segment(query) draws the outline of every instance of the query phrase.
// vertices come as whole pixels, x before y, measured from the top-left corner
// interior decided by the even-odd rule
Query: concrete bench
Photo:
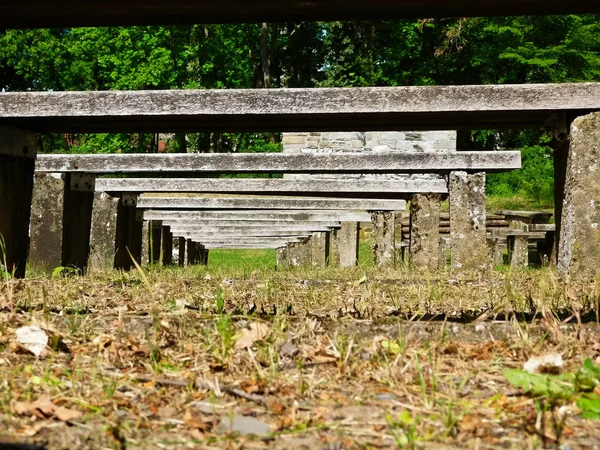
[[[31,201],[35,132],[78,132],[201,131],[320,130],[366,130],[375,126],[384,129],[430,129],[433,124],[441,129],[547,128],[553,132],[556,173],[557,236],[561,234],[562,215],[569,228],[560,242],[559,270],[564,274],[578,273],[587,277],[595,276],[600,258],[600,242],[597,237],[599,193],[595,187],[599,166],[594,152],[586,151],[598,141],[600,114],[574,119],[600,109],[600,85],[583,83],[559,85],[443,86],[385,88],[223,90],[219,91],[47,92],[3,93],[0,97],[0,223],[0,233],[10,245],[4,255],[17,276],[24,276],[26,259]],[[338,0],[324,2],[259,2],[250,8],[240,0],[225,0],[225,4],[205,1],[170,3],[152,0],[149,6],[128,0],[119,8],[106,8],[102,2],[90,1],[73,4],[63,0],[40,2],[25,0],[6,3],[0,16],[0,28],[107,25],[204,23],[359,19],[535,14],[599,13],[600,3],[591,1],[562,2],[547,0],[541,9],[539,0],[523,0],[509,3],[490,0],[471,2],[452,0],[345,2]],[[571,152],[568,172],[566,166],[569,145],[576,150]],[[569,207],[562,213],[564,195],[569,199]],[[593,205],[591,215],[588,207],[590,200]]]
[[[61,172],[65,174],[63,206],[69,203],[71,196],[81,205],[93,204],[96,177],[103,174],[122,173],[181,173],[250,172],[317,173],[321,171],[344,173],[384,172],[430,172],[450,174],[448,188],[449,196],[461,194],[461,186],[468,186],[472,177],[469,173],[484,170],[509,170],[520,166],[520,154],[516,152],[466,152],[442,154],[412,153],[378,153],[363,155],[230,154],[104,155],[40,155],[36,163],[36,169],[40,177],[45,173]],[[275,208],[277,200],[259,199],[220,199],[165,199],[142,197],[139,203],[142,208],[159,208],[161,203],[179,209],[196,205],[198,201],[204,202],[204,208],[252,208],[251,204],[259,204],[258,209]],[[79,243],[78,250],[62,251],[62,264],[86,268],[86,232],[91,229],[91,206],[81,206],[76,217],[80,235],[75,241]],[[118,209],[124,218],[120,222],[124,231],[118,234],[128,236],[139,234],[139,226],[135,224],[135,213],[131,210],[137,205],[135,186],[131,191],[121,193]],[[307,209],[315,208],[332,209],[349,207],[345,199],[316,198],[309,200],[301,199],[289,200],[282,208],[290,209],[291,202],[296,202],[297,207]],[[380,217],[372,222],[380,224],[379,229],[384,230],[394,218],[387,211],[402,209],[401,200],[383,200],[376,206],[359,205],[355,208],[377,210]],[[128,267],[128,255],[123,254],[114,258],[120,262],[117,267]],[[393,251],[387,246],[379,252],[381,256],[377,261],[383,261]],[[224,182],[216,181],[212,183],[213,189],[223,189]],[[381,234],[382,241],[390,241],[388,231]],[[481,185],[485,178],[480,175],[476,178]],[[457,211],[457,216],[469,213],[465,211]],[[42,186],[40,190],[45,193],[49,186]],[[439,183],[433,187],[440,192]],[[67,223],[63,223],[63,230],[69,227]],[[139,245],[130,244],[137,251]],[[115,189],[114,185],[105,188]]]
[[[95,191],[118,194],[125,192],[136,193],[171,193],[180,192],[209,194],[213,193],[226,194],[266,195],[291,196],[295,195],[306,196],[314,196],[343,197],[347,195],[353,198],[370,197],[379,198],[409,196],[418,192],[423,192],[444,194],[448,193],[447,183],[443,180],[396,180],[383,183],[379,181],[359,180],[346,181],[338,180],[302,180],[280,179],[247,179],[223,178],[211,179],[207,178],[199,179],[187,178],[183,179],[147,178],[97,178],[95,184]]]

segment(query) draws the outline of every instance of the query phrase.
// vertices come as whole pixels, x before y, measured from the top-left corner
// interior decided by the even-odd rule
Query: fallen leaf
[[[82,413],[79,411],[60,406],[55,405],[49,396],[44,395],[33,402],[14,402],[10,405],[14,413],[20,415],[34,415],[42,419],[45,419],[54,417],[61,421],[68,421],[77,420],[82,417]]]
[[[305,348],[306,355],[315,362],[320,363],[333,363],[338,361],[339,355],[336,355],[322,348],[317,348]]]
[[[36,325],[22,327],[16,330],[17,343],[23,348],[38,357],[45,355],[49,349],[48,344],[48,336],[45,331]]]
[[[241,337],[236,343],[234,347],[236,350],[240,350],[252,347],[257,341],[262,340],[269,334],[269,328],[266,324],[262,323],[255,322],[250,324],[248,328],[243,328]]]

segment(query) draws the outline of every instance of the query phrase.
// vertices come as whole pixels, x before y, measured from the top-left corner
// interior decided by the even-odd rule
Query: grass
[[[242,267],[251,270],[259,268],[274,270],[276,263],[276,251],[272,249],[242,250],[215,250],[209,251],[209,264],[218,270],[222,269],[227,270],[231,268],[238,268]]]
[[[269,261],[270,255],[244,251],[222,253],[222,259],[234,254],[237,261],[203,267],[144,268],[128,273],[109,271],[81,277],[39,277],[28,281],[8,280],[0,291],[0,301],[10,293],[16,311],[0,310],[0,442],[46,443],[48,448],[358,448],[542,448],[558,447],[591,448],[600,436],[596,421],[581,418],[574,406],[558,430],[549,418],[569,402],[540,410],[540,399],[514,387],[502,374],[506,369],[519,369],[530,356],[556,352],[562,353],[567,370],[576,370],[587,359],[600,359],[596,313],[600,296],[595,285],[563,286],[551,270],[430,273],[400,269],[383,271],[367,265],[350,270],[330,269],[315,271],[300,268],[275,271],[267,264],[251,267],[247,261]],[[15,343],[16,328],[34,323],[48,331],[55,348],[42,358],[34,358]],[[81,413],[79,418],[64,422],[40,409],[21,415],[16,408],[30,405],[47,394],[54,405]],[[269,433],[261,438],[227,433],[225,424],[235,423],[247,416],[269,426]]]

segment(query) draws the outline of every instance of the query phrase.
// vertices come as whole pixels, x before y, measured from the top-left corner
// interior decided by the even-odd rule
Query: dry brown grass
[[[557,351],[565,358],[567,369],[579,367],[587,357],[600,362],[600,331],[596,318],[599,294],[595,285],[563,286],[551,270],[454,274],[449,272],[433,274],[404,270],[381,272],[374,269],[347,271],[222,271],[200,268],[146,270],[145,274],[108,272],[81,277],[11,281],[0,287],[0,441],[45,444],[50,448],[205,448],[548,448],[562,444],[574,448],[599,448],[600,429],[597,422],[580,419],[574,406],[561,434],[546,423],[535,399],[523,395],[503,378],[503,368],[520,368],[529,357]],[[55,349],[40,359],[26,353],[15,344],[15,328],[35,323],[48,331]],[[31,402],[49,394],[53,403],[83,413],[81,419],[66,423],[41,412],[25,415],[15,413],[15,402]],[[269,433],[259,437],[227,433],[222,425],[242,416],[255,418],[270,427]],[[236,344],[243,335],[252,344],[247,348]],[[9,299],[16,309],[14,315],[8,308]]]

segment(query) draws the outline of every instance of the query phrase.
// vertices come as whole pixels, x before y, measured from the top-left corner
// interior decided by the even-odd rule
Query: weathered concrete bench
[[[594,152],[586,152],[600,140],[600,114],[574,118],[600,109],[600,85],[594,84],[562,85],[447,86],[384,88],[191,91],[79,92],[20,93],[0,95],[0,218],[0,233],[10,245],[4,257],[17,276],[25,276],[35,141],[35,132],[80,132],[199,131],[320,130],[366,130],[375,126],[384,129],[430,129],[432,124],[444,129],[538,128],[545,126],[552,131],[555,151],[557,236],[565,234],[560,241],[559,268],[564,275],[595,276],[600,258],[600,241],[597,237],[600,195],[595,183],[600,167]],[[141,7],[130,0],[121,8],[106,8],[103,3],[94,1],[71,4],[63,0],[53,0],[43,3],[28,0],[7,2],[0,17],[0,27],[48,27],[198,22],[251,21],[370,19],[422,16],[435,17],[475,15],[598,13],[600,4],[590,1],[563,2],[548,0],[541,9],[538,0],[524,0],[507,4],[492,0],[474,2],[435,0],[420,2],[391,2],[384,0],[348,4],[337,0],[320,3],[283,1],[278,3],[264,2],[249,7],[240,0],[229,0],[225,5],[203,1],[194,4],[157,2]],[[565,197],[569,199],[563,215],[562,207]],[[594,205],[590,214],[588,206],[590,199]],[[569,155],[569,146],[576,150]]]
[[[530,243],[533,243],[538,253],[539,261],[540,264],[547,264],[556,259],[552,255],[554,251],[556,225],[549,223],[553,215],[552,213],[535,211],[522,211],[500,210],[495,213],[504,216],[509,225],[508,230],[500,231],[495,234],[494,238],[507,237],[508,257],[509,264],[515,267],[526,267],[529,263],[529,251]]]
[[[93,201],[94,180],[90,175],[114,173],[138,173],[165,172],[171,173],[194,172],[205,172],[316,173],[323,171],[344,173],[383,172],[399,172],[403,173],[420,172],[451,173],[449,181],[449,196],[463,195],[471,189],[472,176],[467,172],[480,172],[476,179],[479,187],[483,185],[485,179],[480,171],[507,170],[520,167],[520,154],[516,152],[461,152],[444,154],[409,153],[395,154],[382,153],[365,155],[317,155],[251,154],[141,155],[39,155],[35,169],[40,173],[66,172],[65,187],[65,204],[70,196],[79,196],[81,202],[90,205]],[[120,200],[121,216],[127,217],[120,221],[126,231],[119,235],[138,234],[138,226],[134,224],[134,214],[131,209],[137,198],[134,193],[123,193]],[[84,242],[79,252],[63,252],[62,264],[86,267],[85,261],[78,256],[86,253]],[[393,222],[391,214],[382,213],[378,219],[381,223],[379,229],[386,229],[386,223]],[[91,226],[91,219],[84,220],[80,217],[77,221],[83,235]],[[468,217],[469,201],[456,203],[463,206],[455,213]],[[393,249],[381,251],[381,260],[393,260]],[[120,263],[116,267],[128,267],[127,255],[121,254]],[[89,217],[88,208],[81,207],[79,213]],[[130,244],[136,251],[140,245]],[[82,194],[77,189],[88,191]],[[69,224],[62,224],[64,229]],[[383,232],[384,236],[391,233]]]
[[[349,196],[353,198],[369,197],[382,198],[389,196],[393,198],[402,198],[420,192],[447,194],[448,190],[447,183],[443,180],[391,180],[384,183],[380,181],[358,180],[347,181],[339,180],[302,180],[280,179],[238,179],[206,178],[200,179],[188,178],[184,179],[146,178],[97,178],[95,185],[96,191],[118,194],[125,192],[134,193],[171,193],[180,192],[209,194],[211,193],[228,194],[263,195],[292,196],[329,196],[342,197]]]
[[[439,266],[443,267],[446,266],[451,242],[451,225],[449,213],[439,213],[439,227],[437,231],[431,227],[421,230],[417,227],[422,227],[420,216],[411,216],[411,214],[402,214],[397,221],[397,236],[400,242],[399,247],[401,259],[406,262],[410,262],[407,256],[407,250],[411,255],[417,253],[416,249],[421,245],[422,237],[425,232],[434,234],[428,238],[434,240],[438,238],[440,243],[438,252],[439,256]],[[486,224],[485,226],[488,239],[492,230],[508,228],[509,225],[502,215],[486,215]],[[432,248],[430,256],[432,262],[436,258]],[[496,260],[491,255],[492,263]]]

